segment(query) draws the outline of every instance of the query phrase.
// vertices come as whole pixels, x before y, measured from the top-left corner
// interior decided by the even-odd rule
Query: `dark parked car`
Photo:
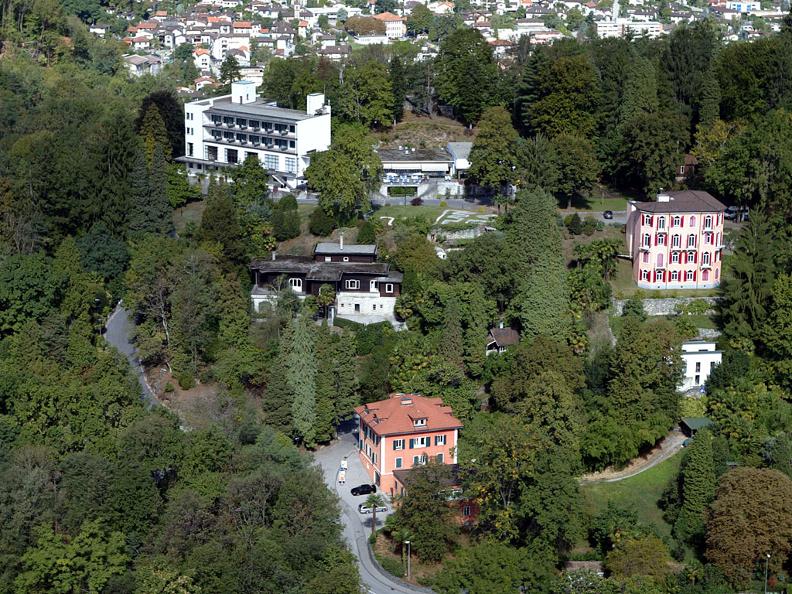
[[[613,213],[611,210],[607,210],[603,212],[603,218],[608,220],[613,219]]]
[[[362,484],[351,489],[351,494],[354,496],[367,495],[372,493],[376,493],[376,486],[372,484]]]

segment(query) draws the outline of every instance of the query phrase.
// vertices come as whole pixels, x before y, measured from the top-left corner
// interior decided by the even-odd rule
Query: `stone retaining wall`
[[[709,303],[714,307],[718,299],[717,297],[681,297],[678,298],[643,299],[643,303],[644,309],[649,316],[657,316],[670,315],[676,313],[676,307],[679,305],[685,305],[695,301],[705,301]],[[619,300],[613,299],[612,302],[613,309],[616,315],[621,315],[626,300]]]

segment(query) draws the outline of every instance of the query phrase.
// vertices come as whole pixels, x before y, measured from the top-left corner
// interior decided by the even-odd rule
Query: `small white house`
[[[721,351],[716,350],[716,343],[711,341],[695,340],[682,343],[682,358],[684,366],[684,376],[679,389],[685,391],[697,388],[705,384],[711,371],[713,366],[721,363],[722,355]]]

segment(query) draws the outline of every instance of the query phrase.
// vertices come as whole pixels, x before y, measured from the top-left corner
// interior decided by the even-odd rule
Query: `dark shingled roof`
[[[355,274],[374,275],[378,277],[389,275],[389,264],[377,262],[369,263],[343,262],[315,262],[311,259],[297,256],[280,257],[276,260],[266,259],[256,259],[251,262],[250,269],[265,273],[306,274],[306,280],[325,281],[340,281],[344,274]]]
[[[724,211],[726,207],[709,193],[704,191],[687,190],[662,193],[671,197],[671,200],[666,202],[639,202],[635,201],[631,202],[639,211],[655,213],[700,212],[719,212]]]
[[[500,346],[510,346],[519,343],[519,333],[515,330],[511,328],[492,328],[489,332],[492,339]]]

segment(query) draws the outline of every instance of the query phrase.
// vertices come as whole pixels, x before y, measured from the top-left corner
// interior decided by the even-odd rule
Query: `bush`
[[[583,222],[581,228],[582,233],[587,236],[591,236],[597,229],[597,223],[594,219],[586,218]]]
[[[575,213],[564,218],[564,224],[571,235],[580,235],[582,231],[582,221],[580,217],[577,213]]]
[[[183,372],[178,375],[177,380],[179,385],[183,390],[187,390],[192,389],[195,385],[195,379],[193,375],[187,372]]]
[[[174,392],[175,389],[172,383],[171,382],[167,382],[164,388],[165,393],[169,393]]]
[[[398,578],[403,578],[405,575],[404,567],[400,561],[391,557],[384,557],[379,555],[375,555],[377,560],[385,571]]]
[[[446,208],[447,206],[447,202],[446,200],[442,200],[439,202],[439,206],[442,208]]]
[[[372,244],[376,242],[376,229],[374,224],[370,221],[366,221],[360,225],[356,241],[359,244]]]
[[[330,235],[335,227],[335,220],[325,212],[323,208],[317,206],[310,216],[309,225],[310,232],[314,235],[324,237]]]
[[[365,326],[363,324],[336,316],[333,323],[335,326],[357,332]]]
[[[388,186],[388,195],[392,197],[406,197],[413,196],[417,194],[417,186]]]
[[[273,234],[277,241],[284,241],[296,237],[300,235],[300,218],[297,209],[284,209],[276,206],[272,216]]]
[[[276,208],[283,210],[298,210],[298,204],[295,196],[290,194],[285,196],[278,200],[276,204]]]
[[[419,197],[415,197],[410,202],[412,206],[420,206],[423,204],[423,200]]]

